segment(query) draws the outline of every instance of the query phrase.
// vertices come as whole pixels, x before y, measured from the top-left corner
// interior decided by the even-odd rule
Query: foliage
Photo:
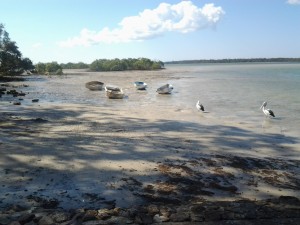
[[[164,63],[160,61],[153,61],[149,59],[145,58],[141,58],[135,59],[131,58],[125,59],[120,59],[116,58],[111,60],[105,59],[98,59],[94,61],[90,64],[90,70],[93,71],[114,71],[135,70],[154,70],[161,69],[164,67]]]
[[[38,74],[53,75],[62,75],[63,73],[62,69],[63,69],[61,65],[60,65],[56,62],[47,63],[43,63],[39,62],[39,63],[35,65],[36,70]]]
[[[23,58],[21,53],[18,48],[16,44],[16,42],[10,40],[9,33],[5,31],[4,26],[4,25],[0,23],[0,77],[3,76],[13,76],[22,74],[25,71],[31,71],[35,68],[34,67],[30,59],[28,58]]]
[[[72,63],[70,62],[66,64],[61,63],[63,64],[60,64],[60,66],[64,69],[88,69],[89,67],[89,65],[85,63],[81,62],[77,63]]]

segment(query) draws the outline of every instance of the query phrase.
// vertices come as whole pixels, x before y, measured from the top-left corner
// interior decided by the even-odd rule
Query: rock
[[[1,215],[0,213],[0,223],[1,225],[4,224],[10,224],[8,223],[12,220],[7,216],[5,215]]]
[[[83,221],[96,220],[98,217],[98,212],[95,210],[87,210],[84,215],[83,220]]]
[[[9,225],[21,225],[18,221],[14,221],[8,224]]]
[[[48,216],[44,216],[38,221],[38,225],[51,225],[55,224],[52,218]]]
[[[67,221],[71,219],[71,214],[67,212],[54,212],[50,214],[49,217],[51,217],[55,223],[62,223]]]
[[[163,206],[163,207],[160,208],[160,214],[166,217],[169,217],[173,211],[174,213],[175,211],[168,207]]]
[[[169,204],[160,205],[163,203],[153,203],[135,208],[130,208],[126,209],[116,208],[111,209],[105,208],[97,210],[91,209],[84,209],[65,211],[59,208],[50,209],[46,209],[42,207],[31,210],[16,205],[0,212],[0,225],[4,224],[9,225],[50,225],[54,224],[69,225],[77,225],[81,224],[86,225],[107,225],[112,224],[116,225],[131,224],[159,224],[163,223],[170,224],[198,224],[201,222],[214,225],[219,224],[249,225],[258,224],[270,225],[273,224],[300,224],[300,200],[294,197],[288,196],[283,196],[278,198],[255,201],[246,200],[230,201],[207,201],[196,203],[188,203],[179,205]],[[45,202],[45,199],[36,198],[37,201]]]
[[[153,221],[156,223],[168,222],[170,219],[167,217],[162,215],[156,214],[155,216],[154,214]]]
[[[18,220],[20,223],[20,224],[24,224],[29,222],[33,220],[35,218],[35,214],[29,213],[30,214],[26,214],[20,217]]]
[[[150,215],[154,215],[158,213],[159,213],[159,209],[158,206],[151,204],[153,205],[149,205],[147,208],[147,210]]]
[[[112,217],[111,216],[110,210],[106,209],[100,209],[99,211],[98,209],[98,213],[97,217],[100,219],[104,220],[110,218],[108,217]]]
[[[170,215],[170,220],[173,222],[180,222],[189,221],[190,219],[190,214],[187,212],[177,212],[179,213],[174,213]]]
[[[142,213],[140,213],[136,215],[134,219],[134,222],[138,224],[145,224],[143,223],[147,221],[144,220],[148,220],[149,218],[149,221],[152,220],[152,218],[150,219],[149,216],[150,218],[149,214],[147,219],[146,218],[147,215]],[[151,222],[147,223],[149,224]]]

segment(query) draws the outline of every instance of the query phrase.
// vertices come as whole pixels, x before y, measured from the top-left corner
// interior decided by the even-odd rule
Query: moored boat
[[[106,87],[105,85],[106,96],[111,99],[122,99],[124,97],[124,93],[122,89],[120,87],[112,85],[107,85]]]
[[[134,81],[134,86],[135,86],[137,90],[146,90],[147,86],[147,83],[140,81],[136,81],[135,83]]]
[[[164,85],[159,88],[158,88],[156,92],[160,94],[171,94],[172,90],[173,90],[173,86],[171,84],[167,84],[165,85]]]
[[[89,81],[91,82],[87,82],[85,85],[86,89],[87,87],[88,89],[93,91],[102,90],[103,88],[104,83],[99,81]]]

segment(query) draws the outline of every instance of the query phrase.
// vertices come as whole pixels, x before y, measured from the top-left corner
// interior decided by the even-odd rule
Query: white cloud
[[[294,5],[299,4],[300,4],[300,0],[288,0],[287,3],[290,4]]]
[[[126,17],[118,24],[119,28],[110,29],[106,27],[99,31],[92,31],[85,28],[81,31],[79,36],[70,38],[67,40],[59,43],[60,47],[88,46],[100,43],[115,43],[137,41],[142,41],[160,36],[167,32],[174,32],[187,33],[214,26],[221,18],[225,13],[221,7],[215,7],[214,4],[207,4],[200,8],[199,8],[190,1],[181,1],[180,3],[172,5],[165,3],[161,3],[156,9],[147,9],[135,16]]]

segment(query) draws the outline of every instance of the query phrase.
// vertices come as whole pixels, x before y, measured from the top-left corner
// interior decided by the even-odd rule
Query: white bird
[[[268,109],[265,108],[267,104],[267,102],[264,102],[260,108],[260,110],[261,108],[263,112],[266,116],[270,117],[272,117],[270,116],[275,117],[274,112],[272,110]]]
[[[200,103],[199,99],[196,104],[196,107],[199,111],[201,111],[199,110],[204,111],[204,106],[201,104]]]

